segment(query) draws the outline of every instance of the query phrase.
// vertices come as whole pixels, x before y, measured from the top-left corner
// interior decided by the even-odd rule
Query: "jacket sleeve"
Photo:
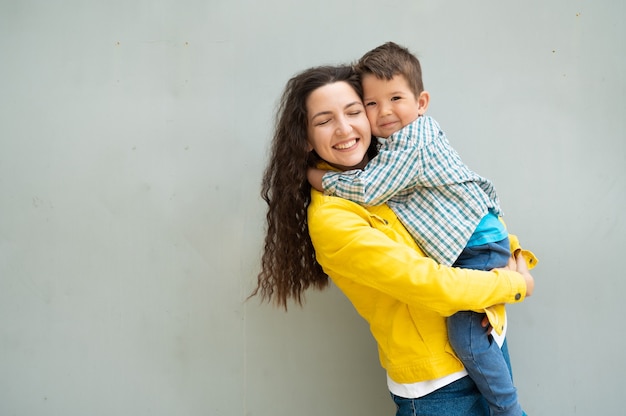
[[[309,209],[309,230],[318,261],[331,278],[344,278],[376,290],[407,304],[418,304],[446,316],[462,310],[483,309],[494,304],[519,302],[525,298],[526,286],[523,277],[516,272],[506,271],[485,272],[441,266],[412,247],[412,241],[404,228],[398,230],[385,223],[392,222],[399,223],[393,214],[386,218],[380,217],[350,201],[334,197],[318,195],[317,201]]]

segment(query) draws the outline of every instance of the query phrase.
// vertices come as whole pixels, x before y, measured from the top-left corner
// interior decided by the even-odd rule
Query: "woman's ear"
[[[421,116],[425,114],[429,104],[430,98],[430,94],[426,91],[422,91],[419,96],[417,100],[418,108],[418,112],[419,116]]]

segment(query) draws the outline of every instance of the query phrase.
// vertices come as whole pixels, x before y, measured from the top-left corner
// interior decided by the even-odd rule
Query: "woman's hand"
[[[534,289],[534,279],[529,272],[526,262],[520,250],[514,257],[513,255],[509,258],[509,262],[506,267],[500,268],[503,270],[507,270],[516,271],[522,275],[525,279],[527,288],[526,293],[526,297],[530,297]],[[490,324],[486,314],[482,321],[482,327],[487,328],[487,332],[491,333],[492,329],[490,326]]]

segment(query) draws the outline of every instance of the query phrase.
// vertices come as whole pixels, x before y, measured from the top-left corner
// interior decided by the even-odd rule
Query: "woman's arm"
[[[352,202],[336,197],[324,196],[314,191],[309,213],[309,230],[318,261],[328,275],[335,279],[348,279],[358,284],[384,293],[407,304],[418,304],[448,316],[458,311],[480,309],[502,303],[514,303],[522,301],[527,294],[526,281],[520,273],[506,270],[496,270],[487,272],[441,266],[423,255],[390,209],[385,205],[368,210]]]

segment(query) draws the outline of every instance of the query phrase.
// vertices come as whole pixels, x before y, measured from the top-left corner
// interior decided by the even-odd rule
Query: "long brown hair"
[[[347,82],[362,99],[362,91],[360,82],[351,66],[323,66],[312,68],[299,73],[289,80],[282,95],[276,114],[275,128],[269,160],[263,176],[261,195],[267,204],[265,244],[256,288],[250,296],[260,294],[263,300],[272,301],[277,305],[287,309],[287,303],[290,298],[301,306],[304,292],[310,285],[321,290],[328,285],[328,278],[317,261],[312,243],[308,232],[307,209],[311,199],[311,187],[307,179],[307,167],[315,165],[320,159],[314,152],[309,152],[307,144],[307,113],[306,102],[311,93],[318,88],[336,82]]]

